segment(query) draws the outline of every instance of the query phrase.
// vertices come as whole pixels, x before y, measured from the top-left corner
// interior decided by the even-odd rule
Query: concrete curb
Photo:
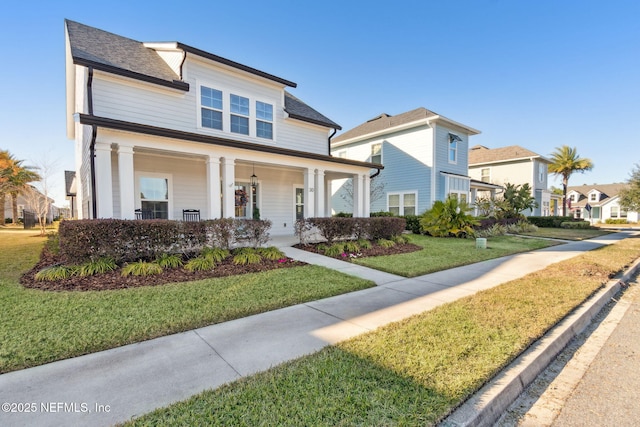
[[[492,425],[565,347],[573,338],[584,330],[598,313],[633,275],[636,271],[640,270],[640,257],[628,268],[620,278],[610,280],[606,285],[586,302],[572,313],[566,317],[498,374],[456,410],[438,425],[445,427],[480,426]]]

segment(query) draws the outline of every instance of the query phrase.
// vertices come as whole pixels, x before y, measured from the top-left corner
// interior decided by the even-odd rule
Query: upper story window
[[[597,201],[597,193],[594,192],[589,195],[589,201]]]
[[[240,134],[249,135],[249,98],[243,97],[238,95],[230,94],[230,108],[231,112],[230,119],[230,124],[231,132]]]
[[[489,183],[490,181],[490,168],[482,168],[481,171],[481,181]]]
[[[223,123],[222,112],[223,108],[222,101],[222,92],[218,90],[203,86],[201,86],[201,125],[204,127],[221,130],[223,129]]]
[[[448,159],[449,163],[457,163],[457,156],[458,142],[461,142],[462,140],[458,135],[451,133],[449,133],[449,138]]]
[[[269,139],[273,139],[273,105],[259,101],[256,101],[256,136],[259,137]]]
[[[382,146],[381,142],[376,144],[371,145],[371,158],[370,163],[382,164]]]
[[[538,171],[539,173],[539,182],[542,183],[544,182],[545,177],[547,168],[545,164],[541,163],[540,162]]]

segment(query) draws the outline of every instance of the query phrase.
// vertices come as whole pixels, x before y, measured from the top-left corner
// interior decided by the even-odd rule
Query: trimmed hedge
[[[609,218],[605,220],[606,225],[607,224],[627,224],[629,220],[625,219],[617,219]]]
[[[422,229],[420,223],[420,217],[419,217],[415,215],[406,215],[401,218],[404,218],[406,222],[406,230],[410,231],[414,234],[420,234],[422,233]]]
[[[153,260],[163,254],[171,253],[191,255],[197,253],[205,247],[220,247],[228,250],[232,245],[245,241],[255,244],[269,238],[267,231],[271,226],[271,221],[236,219],[225,219],[191,222],[164,220],[145,220],[141,221],[108,219],[97,219],[95,220],[78,220],[61,222],[58,230],[59,238],[60,254],[68,260],[76,263],[108,257],[119,263],[147,260]]]
[[[591,228],[591,224],[587,221],[568,221],[566,222],[562,222],[561,224],[561,228],[570,229],[587,229]]]
[[[569,222],[574,221],[574,218],[570,216],[530,216],[526,218],[529,222],[539,227],[556,228],[561,228],[562,222]]]
[[[328,218],[308,218],[304,220],[306,224],[317,229],[321,236],[331,243],[337,240],[350,239],[352,238],[376,240],[381,238],[388,239],[394,236],[401,235],[406,226],[405,218],[391,217],[383,217],[357,218],[336,217]]]
[[[507,226],[517,224],[523,220],[520,218],[505,218],[501,219],[491,218],[483,218],[479,220],[479,224],[473,228],[479,230],[485,230],[493,228],[497,224],[503,226]]]

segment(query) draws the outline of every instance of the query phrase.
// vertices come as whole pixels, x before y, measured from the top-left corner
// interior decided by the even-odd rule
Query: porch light
[[[251,187],[257,187],[258,183],[258,179],[256,175],[255,174],[255,163],[253,166],[253,173],[251,177],[250,178],[250,183]]]

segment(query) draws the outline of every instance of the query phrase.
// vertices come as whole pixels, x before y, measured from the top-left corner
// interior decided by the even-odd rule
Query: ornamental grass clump
[[[372,245],[370,241],[366,239],[359,239],[357,242],[358,246],[362,249],[371,249]]]
[[[117,264],[112,258],[108,257],[104,257],[96,260],[87,262],[79,266],[78,269],[77,274],[82,277],[90,276],[98,274],[102,274],[113,271],[117,268]]]
[[[121,274],[126,277],[131,275],[136,276],[146,276],[160,274],[162,273],[163,269],[161,266],[154,262],[139,261],[135,262],[129,263],[122,268]]]
[[[200,256],[190,260],[186,263],[184,267],[186,271],[192,272],[205,271],[209,271],[214,270],[215,266],[215,261],[212,257]]]
[[[324,254],[325,255],[331,257],[337,257],[341,255],[344,251],[344,244],[342,243],[335,243],[325,249]]]
[[[216,247],[211,248],[204,248],[201,254],[203,257],[210,258],[216,263],[220,262],[227,258],[230,254],[229,250]]]
[[[77,273],[78,268],[74,266],[69,266],[59,265],[45,268],[36,273],[35,278],[38,281],[55,281],[67,279],[73,276]]]
[[[253,248],[244,247],[246,248],[241,248],[236,250],[233,259],[233,263],[237,265],[242,265],[257,264],[261,262],[262,258],[260,254]]]
[[[159,265],[160,267],[165,268],[178,268],[183,265],[182,256],[175,254],[162,254],[156,259],[155,263]]]
[[[380,246],[384,248],[390,248],[394,246],[395,246],[396,243],[394,241],[385,239],[378,239],[376,243]]]
[[[263,258],[269,260],[278,260],[286,258],[285,254],[277,248],[272,246],[272,247],[263,248],[259,248],[256,250],[259,255]]]
[[[359,246],[356,242],[352,241],[348,241],[344,243],[344,251],[346,252],[353,253],[361,251]]]

